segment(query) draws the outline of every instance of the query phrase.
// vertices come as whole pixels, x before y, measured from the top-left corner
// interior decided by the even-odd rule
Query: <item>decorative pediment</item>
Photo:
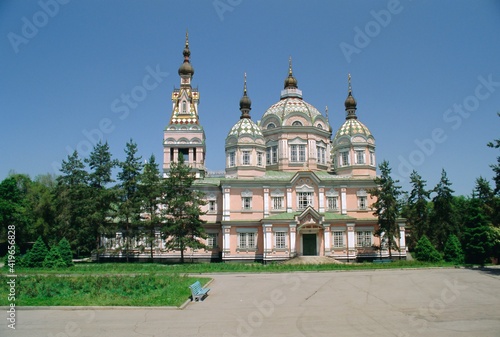
[[[356,194],[359,197],[365,197],[367,196],[367,192],[363,189],[361,189],[357,191]]]
[[[243,191],[242,190],[241,195],[243,197],[251,197],[253,196],[253,192],[248,189],[247,189]]]
[[[281,191],[280,189],[276,189],[270,192],[272,193],[270,195],[273,197],[280,197],[284,196],[284,191]]]
[[[329,190],[325,192],[326,197],[338,197],[339,195],[338,191],[337,191],[332,188],[332,189]]]
[[[323,216],[319,213],[313,208],[309,206],[303,212],[296,216],[296,220],[299,227],[300,228],[304,226],[314,226],[321,227],[321,226],[323,222]]]

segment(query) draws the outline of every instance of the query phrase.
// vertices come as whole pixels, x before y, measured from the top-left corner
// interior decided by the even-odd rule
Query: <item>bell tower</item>
[[[204,131],[199,121],[198,109],[199,97],[198,89],[192,87],[191,83],[194,73],[194,69],[191,64],[188,33],[186,33],[185,47],[183,51],[184,60],[179,68],[178,73],[180,77],[180,88],[174,88],[172,95],[172,112],[169,124],[164,130],[163,145],[164,149],[163,164],[163,169],[164,175],[168,175],[171,163],[178,161],[179,155],[182,155],[185,163],[190,165],[197,178],[205,176],[205,156],[206,148]]]

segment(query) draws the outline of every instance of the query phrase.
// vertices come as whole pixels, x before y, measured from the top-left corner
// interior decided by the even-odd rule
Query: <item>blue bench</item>
[[[193,301],[200,301],[200,299],[203,299],[208,293],[210,289],[208,288],[204,288],[202,287],[200,282],[198,281],[197,281],[189,287],[191,291]]]
[[[372,261],[374,263],[389,263],[394,262],[390,259],[377,259]]]

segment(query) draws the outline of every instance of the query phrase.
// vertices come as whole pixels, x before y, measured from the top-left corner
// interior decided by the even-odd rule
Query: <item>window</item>
[[[323,125],[320,123],[316,126],[320,129],[323,129]]]
[[[292,124],[292,126],[302,126],[302,123],[299,121],[294,121]]]
[[[263,154],[264,156],[263,152],[257,152],[257,166],[263,166]]]
[[[252,197],[242,197],[242,209],[246,210],[250,210],[252,207]]]
[[[187,102],[183,101],[182,106],[182,113],[186,113],[186,103]]]
[[[338,210],[338,197],[334,196],[335,197],[327,197],[327,206],[329,210]]]
[[[207,247],[211,249],[218,248],[218,234],[216,233],[207,233],[207,244],[206,242]]]
[[[275,210],[279,210],[283,209],[284,203],[284,197],[282,196],[278,196],[274,197],[271,197],[272,201],[272,209]]]
[[[267,125],[267,129],[272,129],[276,127],[274,123],[270,123]]]
[[[340,231],[334,231],[333,234],[333,246],[336,248],[340,248],[344,247],[344,232]]]
[[[292,144],[290,147],[290,161],[293,162],[305,162],[306,154],[306,145],[300,145]]]
[[[270,165],[275,164],[279,161],[277,160],[278,156],[278,148],[276,144],[275,146],[271,146],[267,147],[266,152],[266,161],[267,165]]]
[[[375,159],[374,152],[371,152],[370,150],[370,165],[374,166],[375,164]]]
[[[189,149],[187,148],[182,148],[178,150],[180,154],[181,153],[182,154],[184,161],[186,164],[189,163]]]
[[[208,203],[208,212],[211,213],[216,212],[216,201],[214,200],[209,200]]]
[[[318,163],[323,164],[327,163],[326,162],[326,150],[325,148],[321,146],[317,146],[316,148],[317,152],[317,159]]]
[[[346,150],[345,152],[341,152],[341,161],[340,165],[343,166],[348,166],[349,164],[349,154]]]
[[[370,231],[358,231],[357,233],[356,231],[357,237],[356,246],[361,247],[371,247],[372,243],[372,232]]]
[[[275,232],[275,248],[278,249],[285,249],[286,247],[286,232]]]
[[[235,152],[230,152],[229,155],[229,167],[234,167],[235,165]]]
[[[364,151],[360,150],[357,150],[356,153],[356,160],[357,164],[365,164]]]
[[[238,248],[243,249],[255,249],[257,248],[256,241],[256,233],[252,232],[248,233],[238,233]]]
[[[298,201],[298,209],[301,210],[302,210],[309,206],[313,206],[313,192],[299,192],[297,193]]]
[[[358,208],[362,210],[366,210],[367,208],[367,197],[365,196],[359,196],[358,199]]]
[[[242,156],[242,165],[250,165],[250,151],[243,151]]]

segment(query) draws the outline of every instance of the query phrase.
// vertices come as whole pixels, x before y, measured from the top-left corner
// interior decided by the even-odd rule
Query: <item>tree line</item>
[[[383,238],[390,253],[391,249],[398,249],[395,239],[400,237],[397,219],[401,217],[406,219],[406,228],[409,234],[407,238],[407,245],[417,259],[428,261],[438,261],[444,259],[449,262],[479,264],[483,265],[491,258],[500,258],[500,155],[495,164],[490,165],[494,173],[494,188],[487,179],[480,177],[476,179],[474,189],[470,196],[455,196],[452,186],[445,170],[442,170],[440,180],[434,188],[428,188],[425,180],[414,170],[410,176],[411,188],[410,192],[403,192],[398,180],[394,180],[391,176],[391,168],[387,161],[382,162],[379,166],[381,173],[375,180],[378,187],[371,191],[371,195],[378,198],[373,207],[381,228],[374,234]],[[489,148],[500,149],[500,138],[486,144]]]
[[[143,246],[138,248],[149,252],[152,259],[156,234],[159,230],[166,241],[166,247],[180,249],[182,261],[184,249],[188,247],[197,248],[205,247],[197,238],[206,238],[203,226],[201,207],[204,203],[202,193],[193,189],[194,176],[182,156],[171,165],[168,177],[163,178],[154,154],[145,163],[138,154],[137,144],[130,140],[125,147],[125,159],[121,161],[113,159],[107,143],[100,142],[96,144],[87,158],[81,158],[76,151],[63,160],[60,173],[57,177],[49,174],[37,176],[33,179],[24,174],[12,173],[0,183],[0,243],[5,243],[8,225],[15,225],[16,243],[23,248],[29,243],[38,242],[37,249],[40,245],[39,240],[51,247],[57,247],[63,238],[68,242],[74,257],[87,257],[94,253],[98,259],[104,248],[101,240],[103,236],[114,237],[117,232],[121,232],[121,244],[115,249],[128,259],[133,248],[132,239],[138,237],[146,238]],[[113,170],[117,170],[116,181],[113,177]]]

